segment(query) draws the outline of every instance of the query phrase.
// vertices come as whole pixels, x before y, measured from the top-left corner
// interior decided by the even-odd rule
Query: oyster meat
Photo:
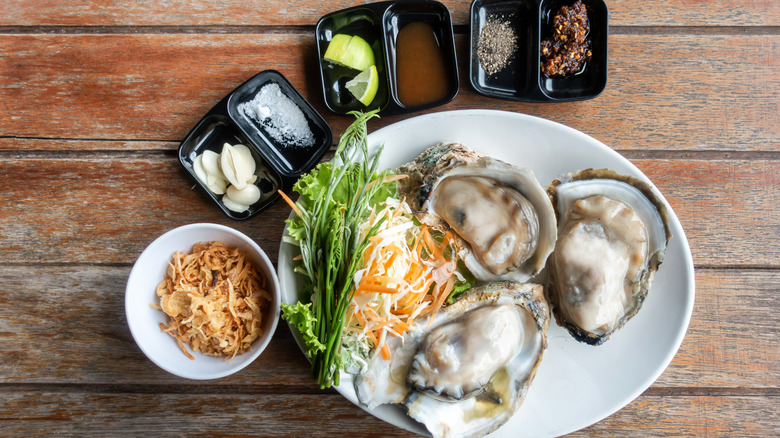
[[[549,260],[549,278],[548,297],[558,324],[564,327],[579,341],[594,345],[600,345],[638,312],[649,291],[653,277],[663,259],[667,242],[671,237],[665,205],[654,193],[650,186],[635,178],[621,175],[606,169],[587,169],[574,173],[568,174],[554,181],[548,189],[558,217],[558,239],[555,250]]]
[[[452,229],[462,240],[459,249],[460,257],[477,279],[484,281],[510,280],[523,282],[530,279],[542,270],[555,244],[557,231],[554,211],[544,189],[529,169],[517,167],[496,159],[483,156],[461,144],[453,143],[440,143],[428,149],[411,162],[399,168],[397,172],[407,174],[408,178],[398,181],[399,196],[407,200],[422,223],[441,229]]]
[[[370,409],[380,404],[391,403],[403,405],[409,416],[423,424],[435,437],[480,436],[490,433],[506,422],[520,406],[533,379],[547,344],[546,335],[549,324],[550,314],[540,285],[505,281],[492,283],[469,290],[455,303],[442,309],[432,320],[427,318],[416,321],[403,338],[391,338],[388,343],[391,354],[389,361],[376,354],[363,373],[355,377],[355,388],[359,401]]]

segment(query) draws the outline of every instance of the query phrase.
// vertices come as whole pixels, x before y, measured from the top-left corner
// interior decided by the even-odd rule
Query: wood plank
[[[4,403],[0,404],[0,414],[4,436],[20,436],[73,434],[83,436],[112,435],[139,436],[151,433],[155,436],[175,436],[195,434],[203,436],[371,436],[380,431],[383,436],[408,436],[409,433],[386,423],[366,413],[339,395],[293,395],[264,393],[249,395],[214,395],[207,393],[189,396],[178,394],[138,394],[62,393],[46,391],[40,393],[2,393]]]
[[[780,294],[780,271],[750,270],[731,270],[697,269],[696,274],[696,295],[693,315],[683,343],[671,364],[656,382],[653,387],[746,388],[780,388],[780,314],[775,310]]]
[[[284,220],[291,210],[282,202],[263,212],[262,226],[257,220],[238,222],[232,221],[220,211],[173,157],[135,158],[129,157],[120,159],[109,158],[6,160],[0,164],[0,181],[9,188],[4,197],[10,202],[0,211],[3,247],[3,260],[21,263],[95,263],[99,264],[132,263],[146,245],[168,230],[187,223],[212,222],[230,226],[250,236],[275,260],[284,226]]]
[[[15,136],[116,139],[148,139],[181,140],[195,123],[227,93],[259,71],[271,68],[277,69],[304,92],[307,88],[300,66],[316,56],[311,35],[199,35],[63,35],[52,38],[38,35],[0,37],[0,49],[9,55],[0,60],[1,112],[10,115],[0,129],[0,135]]]
[[[135,344],[126,323],[123,298],[130,266],[98,266],[83,265],[27,266],[0,266],[0,358],[0,392],[3,384],[198,385],[243,388],[247,390],[275,390],[316,392],[316,385],[309,378],[309,365],[295,343],[286,324],[282,322],[269,346],[257,361],[233,376],[213,382],[194,382],[172,376],[149,361]],[[673,362],[652,388],[736,388],[751,389],[780,388],[780,315],[775,310],[780,294],[780,270],[723,270],[701,269],[696,272],[697,296],[691,323],[685,339]]]
[[[202,435],[281,436],[411,436],[408,432],[384,422],[363,411],[338,395],[293,395],[264,393],[248,395],[199,394],[195,396],[177,394],[93,393],[43,391],[4,393],[0,411],[5,436],[93,435],[136,436],[152,433],[156,436]],[[780,431],[777,426],[780,416],[776,407],[777,398],[756,396],[750,397],[664,397],[640,396],[636,401],[606,419],[570,436],[619,436],[630,435],[655,436],[776,436]]]
[[[154,155],[146,158],[129,155],[116,160],[109,157],[6,159],[0,163],[0,176],[8,203],[0,212],[0,259],[25,263],[69,263],[74,261],[102,264],[131,263],[152,240],[166,231],[180,225],[201,221],[220,223],[236,228],[256,240],[272,259],[276,259],[280,238],[289,209],[284,203],[277,203],[258,217],[245,222],[233,222],[222,214],[171,155]],[[780,160],[736,160],[636,159],[634,163],[657,185],[679,217],[690,244],[695,264],[707,266],[779,267],[780,247],[766,244],[767,237],[780,235],[779,191]]]
[[[0,119],[0,137],[73,138],[115,140],[118,148],[135,148],[138,140],[180,141],[194,124],[224,95],[257,72],[271,68],[281,71],[327,119],[335,133],[342,132],[351,119],[327,113],[320,95],[315,50],[310,33],[301,34],[203,35],[0,35],[0,111],[10,116]],[[673,150],[780,151],[780,77],[774,73],[780,69],[780,35],[691,35],[614,35],[610,41],[610,79],[604,94],[590,101],[548,104],[510,102],[477,95],[468,83],[466,38],[458,38],[461,92],[452,103],[424,112],[473,108],[490,108],[521,112],[554,120],[592,135],[617,150]],[[412,116],[386,116],[374,124],[374,129]],[[4,141],[0,146],[15,149],[28,148],[25,142]]]
[[[353,0],[337,0],[319,4],[303,1],[264,1],[259,3],[248,0],[225,0],[217,1],[195,0],[173,0],[162,3],[149,0],[134,1],[124,0],[109,2],[94,0],[67,2],[52,0],[8,0],[0,4],[0,26],[220,26],[252,26],[313,25],[325,14],[360,4]],[[780,6],[772,0],[758,0],[740,1],[734,0],[693,2],[684,0],[670,0],[662,2],[639,2],[623,0],[608,1],[611,26],[773,26],[780,22]],[[442,0],[450,12],[455,25],[468,25],[470,2]]]
[[[640,396],[636,401],[601,422],[571,435],[572,437],[657,436],[679,437],[684,436],[725,436],[758,437],[777,436],[780,431],[778,424],[780,417],[776,397],[708,397],[704,396],[686,397],[662,397]]]
[[[174,151],[179,147],[180,141],[140,140],[112,140],[90,139],[48,139],[24,137],[0,137],[0,151],[15,151],[26,156],[43,151],[52,152],[62,152],[66,154],[76,151],[81,152],[93,152],[100,153],[122,151]]]
[[[119,384],[178,385],[252,385],[256,387],[283,388],[288,391],[312,390],[318,388],[309,376],[309,364],[298,348],[286,324],[280,324],[272,341],[260,357],[248,367],[234,375],[217,381],[193,381],[177,377],[159,368],[146,357],[136,344],[128,328],[124,309],[124,294],[130,267],[59,266],[35,268],[18,267],[0,267],[5,276],[0,282],[0,316],[0,350],[5,360],[0,365],[0,383],[75,384]]]
[[[632,161],[649,177],[664,195],[679,218],[688,239],[696,265],[762,266],[765,261],[768,266],[778,267],[778,261],[765,258],[764,254],[771,254],[775,251],[766,245],[767,236],[780,236],[780,222],[777,211],[780,200],[780,162],[765,160],[736,161],[728,160],[704,160],[686,159],[652,160],[636,159]]]

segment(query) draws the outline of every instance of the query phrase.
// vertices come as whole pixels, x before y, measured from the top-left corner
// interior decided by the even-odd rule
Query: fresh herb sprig
[[[310,303],[298,303],[294,305],[282,305],[283,317],[298,327],[306,346],[306,352],[312,362],[312,376],[322,388],[338,385],[342,359],[340,352],[346,310],[354,293],[354,274],[360,265],[363,252],[368,244],[368,238],[374,235],[382,222],[375,223],[366,236],[361,236],[360,226],[369,217],[372,207],[395,191],[393,184],[382,183],[389,172],[385,171],[377,175],[378,161],[382,148],[369,157],[367,141],[367,120],[377,116],[376,111],[366,113],[352,112],[356,119],[340,137],[334,160],[321,164],[297,182],[293,189],[301,195],[295,205],[288,200],[296,213],[295,217],[287,221],[290,238],[285,240],[300,246],[301,262],[295,270],[308,278],[306,289],[311,291]]]

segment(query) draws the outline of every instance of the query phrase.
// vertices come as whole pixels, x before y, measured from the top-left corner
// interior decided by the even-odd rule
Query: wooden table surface
[[[177,162],[176,148],[192,126],[224,95],[257,72],[268,69],[280,70],[314,105],[338,135],[351,120],[327,112],[319,88],[313,26],[323,14],[360,3],[354,1],[268,0],[125,0],[105,1],[3,0],[0,4],[0,171],[4,193],[0,207],[0,436],[151,434],[155,435],[408,436],[406,432],[376,419],[331,390],[320,390],[309,378],[308,364],[284,323],[261,358],[234,376],[206,382],[180,379],[156,367],[135,345],[125,319],[123,293],[134,260],[153,239],[174,227],[199,221],[231,225],[256,240],[275,262],[288,206],[278,203],[255,219],[236,223],[225,217],[190,181]],[[780,436],[780,244],[780,2],[773,0],[610,0],[609,79],[605,92],[596,99],[571,103],[518,103],[479,96],[468,83],[468,1],[445,1],[454,21],[460,70],[460,92],[453,102],[426,112],[480,108],[507,110],[551,119],[591,135],[636,164],[664,193],[686,230],[695,263],[696,301],[688,333],[670,366],[648,390],[617,413],[573,435]],[[372,130],[418,114],[372,120]]]

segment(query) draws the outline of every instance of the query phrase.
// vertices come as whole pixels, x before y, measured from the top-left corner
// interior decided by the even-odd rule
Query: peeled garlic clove
[[[220,163],[222,171],[228,181],[239,189],[244,189],[247,185],[247,181],[251,178],[251,173],[248,171],[250,166],[246,164],[241,152],[237,151],[234,147],[227,143],[226,142],[220,155]]]
[[[197,156],[193,162],[193,169],[197,177],[202,183],[206,185],[207,189],[217,195],[224,194],[227,187],[227,182],[216,164],[215,158],[219,156],[211,151],[205,151],[204,153]],[[216,167],[217,171],[215,174],[212,167]]]
[[[233,201],[227,196],[223,196],[222,201],[225,206],[230,210],[234,212],[241,213],[249,209],[249,205],[240,204]]]
[[[202,164],[203,168],[207,174],[215,178],[221,179],[225,179],[225,177],[219,166],[219,155],[215,152],[210,150],[206,150],[201,154],[202,158]]]
[[[232,201],[240,204],[251,205],[258,201],[261,196],[261,192],[257,186],[249,184],[243,189],[237,189],[234,185],[227,188],[226,196]]]
[[[235,168],[232,157],[233,152],[232,148],[233,147],[226,143],[223,146],[222,151],[220,155],[220,166],[222,171],[226,178],[230,183],[235,185],[237,181]]]
[[[248,175],[253,176],[255,172],[256,168],[256,164],[252,156],[250,149],[246,146],[242,144],[238,144],[234,146],[233,145],[234,151],[238,152],[241,157],[241,161]]]
[[[224,194],[226,190],[227,186],[227,181],[223,178],[217,178],[211,175],[207,175],[207,186],[213,193],[218,194]]]
[[[198,155],[193,162],[193,169],[196,176],[203,184],[208,184],[208,178],[202,163],[202,155]]]

